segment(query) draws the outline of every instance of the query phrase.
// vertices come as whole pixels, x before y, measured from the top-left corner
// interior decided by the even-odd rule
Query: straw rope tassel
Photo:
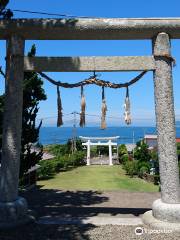
[[[81,86],[81,105],[80,120],[80,127],[84,127],[85,125],[85,117],[86,103],[85,99],[83,86]]]
[[[101,112],[102,110],[101,123],[101,129],[106,129],[107,125],[106,127],[106,115],[107,107],[106,103],[104,89],[104,85],[102,88],[102,105]]]
[[[124,114],[125,118],[125,122],[127,125],[131,124],[131,120],[130,109],[130,103],[129,94],[129,90],[127,86],[126,91],[126,95],[124,107],[125,113]]]
[[[57,127],[61,127],[59,126],[63,125],[62,114],[62,103],[60,93],[60,89],[58,85],[57,88],[57,106],[58,114],[57,123]]]

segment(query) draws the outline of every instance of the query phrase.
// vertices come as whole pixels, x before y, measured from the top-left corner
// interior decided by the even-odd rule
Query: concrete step
[[[143,224],[141,219],[140,217],[128,218],[109,217],[87,217],[69,218],[53,217],[46,216],[39,218],[40,219],[36,222],[39,224],[52,224],[57,225],[55,224],[66,225],[77,225],[92,224],[97,226],[106,225],[141,225]]]

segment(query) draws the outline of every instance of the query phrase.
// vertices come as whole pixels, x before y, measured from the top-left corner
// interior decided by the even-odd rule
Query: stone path
[[[83,226],[81,225],[91,224],[95,226],[111,225],[116,226],[114,225],[123,226],[121,225],[130,226],[128,225],[133,226],[142,225],[143,223],[140,217],[127,218],[111,217],[106,217],[108,216],[102,217],[85,217],[87,218],[80,217],[66,218],[56,217],[52,217],[47,216],[43,217],[40,217],[37,221],[38,224],[55,225],[76,225]]]
[[[104,217],[129,218],[138,217],[148,210],[151,209],[152,203],[154,200],[160,197],[160,193],[129,192],[111,191],[102,192],[96,191],[66,191],[43,189],[31,189],[33,190],[23,193],[24,197],[28,200],[29,207],[36,212],[38,217],[60,218],[78,218],[85,219],[91,217]]]
[[[0,232],[0,239],[3,240],[180,240],[180,235],[177,233],[154,233],[152,229],[145,228],[145,227],[140,225],[144,231],[143,235],[136,235],[135,232],[136,226],[115,226],[111,225],[101,226],[97,227],[92,224],[87,224],[82,226],[74,225],[52,225],[36,224],[32,224],[13,230],[9,231]]]
[[[39,222],[13,230],[9,231],[0,232],[0,240],[32,240],[36,239],[41,240],[132,240],[180,240],[180,233],[157,233],[154,229],[150,229],[140,223],[140,218],[141,214],[151,207],[153,201],[159,197],[160,193],[149,193],[110,191],[105,192],[89,191],[64,191],[33,189],[22,194],[27,198],[30,208],[36,212]],[[135,235],[136,227],[140,227],[143,231],[142,235]],[[79,224],[76,223],[79,219]]]
[[[93,165],[109,165],[109,159],[110,158],[106,157],[102,156],[104,157],[96,157],[92,158],[90,162],[92,166]],[[119,164],[119,161],[117,159],[113,159],[113,164],[117,164],[115,165]]]

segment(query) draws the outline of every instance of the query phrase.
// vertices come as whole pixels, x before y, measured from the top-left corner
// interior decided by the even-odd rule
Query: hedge
[[[52,178],[55,174],[60,172],[61,169],[66,169],[71,166],[73,167],[83,165],[85,164],[84,159],[85,155],[84,152],[78,151],[73,154],[69,155],[67,154],[63,156],[59,156],[54,158],[55,159],[47,160],[41,160],[39,163],[40,167],[37,172],[38,174],[38,179],[45,179]]]

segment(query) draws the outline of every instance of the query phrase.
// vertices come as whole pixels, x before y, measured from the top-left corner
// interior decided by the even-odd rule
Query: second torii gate
[[[80,136],[80,139],[84,140],[82,141],[86,141],[85,143],[83,142],[82,145],[87,147],[87,165],[91,165],[90,156],[90,150],[91,146],[108,146],[109,148],[109,165],[111,166],[113,165],[112,152],[112,146],[117,146],[117,142],[112,142],[112,140],[116,140],[120,137],[119,136],[111,137],[86,137]]]

